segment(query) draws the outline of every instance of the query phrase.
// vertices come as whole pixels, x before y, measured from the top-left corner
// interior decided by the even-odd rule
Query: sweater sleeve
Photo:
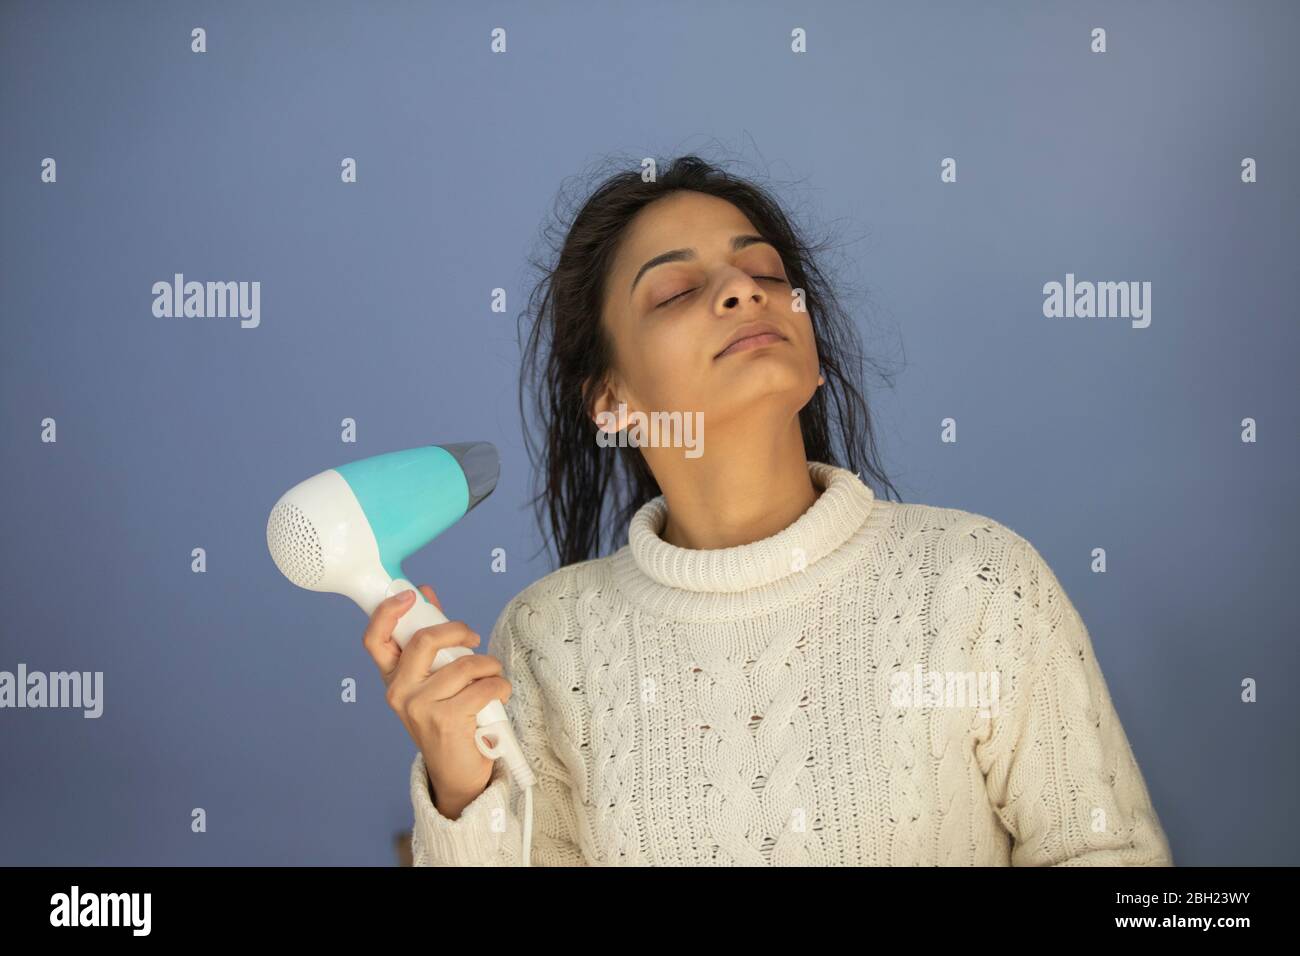
[[[1020,666],[1009,665],[1012,686],[998,718],[986,782],[992,806],[1013,839],[1012,866],[1173,866],[1170,849],[1140,770],[1109,693],[1085,624],[1047,563],[1027,541],[1018,536],[1012,551],[1006,621],[1017,636],[1003,642],[1024,651]]]
[[[568,770],[556,755],[548,739],[543,718],[541,693],[511,620],[518,607],[514,601],[501,613],[488,645],[503,663],[503,675],[511,682],[511,695],[506,704],[508,718],[537,781],[533,789],[532,866],[582,866],[587,863],[574,838],[580,808],[574,806]],[[410,774],[410,790],[414,815],[412,840],[413,866],[519,866],[523,842],[524,794],[510,776],[503,760],[496,760],[486,789],[466,806],[456,821],[444,817],[433,803],[423,754],[417,750]]]

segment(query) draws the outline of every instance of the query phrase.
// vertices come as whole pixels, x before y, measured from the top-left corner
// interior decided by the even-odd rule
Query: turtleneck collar
[[[854,534],[877,522],[867,520],[883,510],[868,486],[852,471],[820,462],[808,462],[810,478],[821,493],[812,506],[788,527],[773,535],[751,543],[722,549],[696,550],[673,546],[660,537],[666,522],[668,506],[662,494],[643,505],[630,521],[628,545],[612,557],[616,581],[634,600],[655,610],[696,620],[716,616],[735,616],[756,601],[775,606],[839,568]],[[841,560],[826,560],[837,555]]]

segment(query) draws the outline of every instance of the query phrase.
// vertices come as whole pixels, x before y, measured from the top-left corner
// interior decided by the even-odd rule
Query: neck
[[[838,579],[845,569],[864,560],[862,550],[868,537],[890,525],[892,510],[875,506],[874,495],[854,472],[822,462],[809,462],[809,478],[820,493],[810,508],[785,528],[766,538],[735,546],[709,550],[686,549],[662,540],[667,518],[667,500],[661,494],[641,507],[628,526],[628,545],[610,557],[614,583],[637,607],[681,621],[732,620],[753,615],[757,606],[769,612],[803,600],[824,583]]]
[[[713,550],[751,543],[772,536],[791,525],[815,503],[820,493],[811,480],[798,417],[764,443],[755,433],[710,437],[710,452],[691,460],[672,448],[645,448],[646,459],[662,491],[669,514],[661,537],[666,543],[690,550]]]

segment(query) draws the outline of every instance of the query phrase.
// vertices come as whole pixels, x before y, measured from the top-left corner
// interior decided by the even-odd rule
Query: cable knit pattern
[[[660,538],[668,510],[662,496],[644,505],[630,522],[628,544],[612,555],[561,568],[524,589],[500,614],[489,642],[514,690],[506,708],[535,773],[533,865],[1093,865],[1172,866],[1170,849],[1098,664],[1085,625],[1043,558],[1027,540],[991,518],[955,509],[878,501],[856,474],[814,461],[808,469],[820,496],[804,514],[778,534],[743,546],[703,551],[674,547]],[[415,865],[517,865],[522,843],[523,796],[498,764],[487,787],[453,822],[438,813],[430,797],[422,755],[411,767]]]

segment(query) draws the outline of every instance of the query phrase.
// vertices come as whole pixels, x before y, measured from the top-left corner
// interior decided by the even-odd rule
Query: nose
[[[728,282],[724,288],[722,297],[720,301],[723,312],[732,312],[740,309],[742,302],[748,300],[761,307],[767,304],[767,293],[757,281],[751,276],[743,272]]]

